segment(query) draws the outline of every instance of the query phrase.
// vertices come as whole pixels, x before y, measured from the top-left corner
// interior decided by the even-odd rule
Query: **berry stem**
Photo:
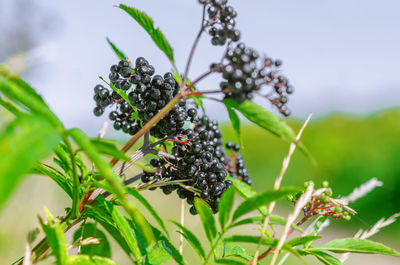
[[[151,129],[153,125],[159,122],[179,101],[184,98],[183,94],[179,93],[159,112],[149,121],[135,134],[121,150],[121,151],[126,152],[144,135]],[[110,162],[113,167],[118,161],[119,160],[114,158]]]
[[[225,89],[221,91],[222,90],[219,90],[206,91],[200,92],[192,92],[187,94],[187,96],[193,96],[197,95],[212,94],[219,93],[223,92],[221,93],[227,93],[232,91],[229,89]]]
[[[223,65],[219,65],[219,66],[212,68],[208,71],[203,74],[193,81],[186,89],[187,92],[189,90],[200,81],[202,80],[211,74],[219,70],[222,66]]]
[[[185,69],[184,75],[181,86],[181,94],[184,90],[185,85],[186,87],[186,81],[188,76],[189,70],[193,57],[194,53],[196,49],[201,36],[204,31],[205,27],[206,27],[204,23],[205,13],[205,4],[203,7],[201,23],[201,26],[199,31],[192,46],[187,62]]]

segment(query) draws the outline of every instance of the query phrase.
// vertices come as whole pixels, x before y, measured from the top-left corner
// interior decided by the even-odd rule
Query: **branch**
[[[275,179],[274,188],[276,190],[278,190],[282,181],[283,177],[286,172],[290,162],[290,160],[294,152],[303,132],[305,128],[311,119],[312,113],[310,113],[307,118],[303,125],[299,131],[294,142],[290,144],[288,155],[284,158],[280,174],[276,180]],[[269,217],[272,212],[273,211],[275,206],[275,202],[271,202],[268,207],[268,213],[264,220],[263,225],[263,226],[260,238],[253,260],[253,265],[257,265],[256,264],[259,259],[259,253],[262,241],[263,236],[264,236],[267,225],[269,221]]]

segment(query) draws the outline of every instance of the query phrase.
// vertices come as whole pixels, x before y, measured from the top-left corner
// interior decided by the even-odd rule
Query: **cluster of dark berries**
[[[220,83],[220,87],[226,98],[231,98],[241,103],[242,102],[247,99],[252,99],[254,92],[258,91],[264,87],[272,87],[273,91],[267,97],[279,110],[279,111],[286,116],[290,116],[290,112],[285,104],[288,102],[288,94],[293,93],[293,87],[289,83],[286,77],[282,76],[279,72],[279,68],[282,63],[280,60],[273,60],[270,58],[261,58],[257,51],[248,47],[244,43],[240,43],[233,47],[228,48],[225,54],[224,59],[223,66],[220,70],[225,81]],[[217,64],[211,64],[212,69]]]
[[[233,144],[232,142],[228,142],[224,145],[228,150],[232,150],[232,152],[230,156],[229,157],[229,162],[227,168],[228,171],[231,175],[233,177],[243,181],[249,185],[252,185],[252,180],[246,167],[245,166],[245,162],[243,156],[236,153],[241,150],[240,149],[240,145],[238,144]]]
[[[129,62],[125,60],[120,61],[117,65],[112,65],[110,69],[109,79],[112,84],[123,93],[128,95],[129,103],[124,100],[119,93],[115,91],[111,91],[101,85],[96,85],[94,99],[96,103],[94,113],[97,117],[103,114],[106,106],[115,106],[115,109],[109,113],[109,117],[114,123],[114,128],[133,135],[139,131],[142,125],[148,121],[158,113],[179,91],[179,86],[170,72],[167,72],[163,77],[159,75],[154,75],[155,71],[154,67],[148,63],[148,61],[142,57],[136,59],[135,68],[132,68]],[[186,103],[183,99],[179,104],[172,109],[158,124],[151,129],[150,134],[156,137],[161,138],[171,134],[174,135],[181,132],[185,122],[190,116],[186,109]]]
[[[230,6],[227,5],[228,0],[199,0],[200,3],[204,5],[207,10],[208,18],[208,24],[211,25],[209,32],[210,36],[212,37],[211,42],[214,45],[225,45],[228,39],[234,42],[240,40],[240,31],[235,28],[236,23],[235,18],[237,15],[236,11]]]
[[[221,196],[224,191],[233,184],[231,180],[226,180],[228,160],[223,149],[222,134],[218,126],[218,122],[214,120],[211,121],[207,116],[195,119],[193,129],[187,129],[180,135],[173,139],[174,144],[172,150],[172,154],[176,159],[159,158],[151,160],[150,164],[158,169],[153,173],[146,173],[142,178],[142,182],[157,181],[168,179],[172,181],[183,180],[188,180],[182,183],[186,186],[193,187],[193,192],[178,185],[167,185],[161,187],[165,194],[169,194],[176,189],[179,198],[186,199],[189,204],[192,205],[195,197],[199,197],[208,202],[214,213],[218,211],[218,205]],[[190,213],[196,214],[196,210],[193,205],[190,209]]]

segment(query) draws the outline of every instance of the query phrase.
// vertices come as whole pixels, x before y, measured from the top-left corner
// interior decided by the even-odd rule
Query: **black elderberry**
[[[236,153],[237,152],[240,150],[240,145],[239,144],[235,144],[233,147],[233,149]]]
[[[94,115],[96,116],[100,116],[104,113],[104,109],[102,107],[98,106],[96,106],[93,111]]]

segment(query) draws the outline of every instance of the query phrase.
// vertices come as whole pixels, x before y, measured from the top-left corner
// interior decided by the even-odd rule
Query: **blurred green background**
[[[364,116],[357,116],[341,113],[332,114],[326,117],[316,119],[311,122],[304,132],[302,140],[319,163],[315,167],[298,149],[294,155],[282,185],[300,185],[307,180],[313,180],[318,186],[324,179],[329,181],[336,196],[346,196],[356,187],[374,177],[384,182],[384,186],[377,188],[351,206],[359,213],[349,222],[334,221],[324,234],[331,239],[339,237],[349,237],[355,234],[359,228],[368,229],[382,217],[388,217],[394,213],[400,212],[398,193],[400,189],[400,169],[399,165],[400,149],[400,109],[390,109]],[[27,232],[37,225],[36,214],[43,214],[43,207],[47,206],[54,215],[63,214],[63,207],[69,206],[70,202],[56,185],[44,177],[34,176],[26,179],[19,188],[0,215],[0,264],[8,264],[23,253]],[[288,144],[255,126],[244,122],[242,126],[243,155],[254,182],[253,186],[258,191],[272,188],[274,180],[279,173],[283,159],[288,151]],[[144,193],[165,218],[179,220],[180,204],[177,195],[165,196],[159,191]],[[374,239],[395,248],[400,249],[400,221],[382,230]],[[366,261],[376,264],[397,264],[394,258],[379,256],[369,256],[353,255],[347,264],[362,264]],[[186,214],[186,223],[203,238],[201,225],[198,218]],[[229,123],[222,124],[225,140],[236,139]],[[300,128],[302,121],[291,119],[290,123],[296,131]],[[123,254],[116,251],[114,255],[123,265],[126,261]],[[289,209],[290,203],[282,203],[283,208]],[[287,215],[282,208],[277,212],[283,216]],[[293,264],[298,264],[299,260],[293,259]],[[193,254],[188,246],[185,250]]]

